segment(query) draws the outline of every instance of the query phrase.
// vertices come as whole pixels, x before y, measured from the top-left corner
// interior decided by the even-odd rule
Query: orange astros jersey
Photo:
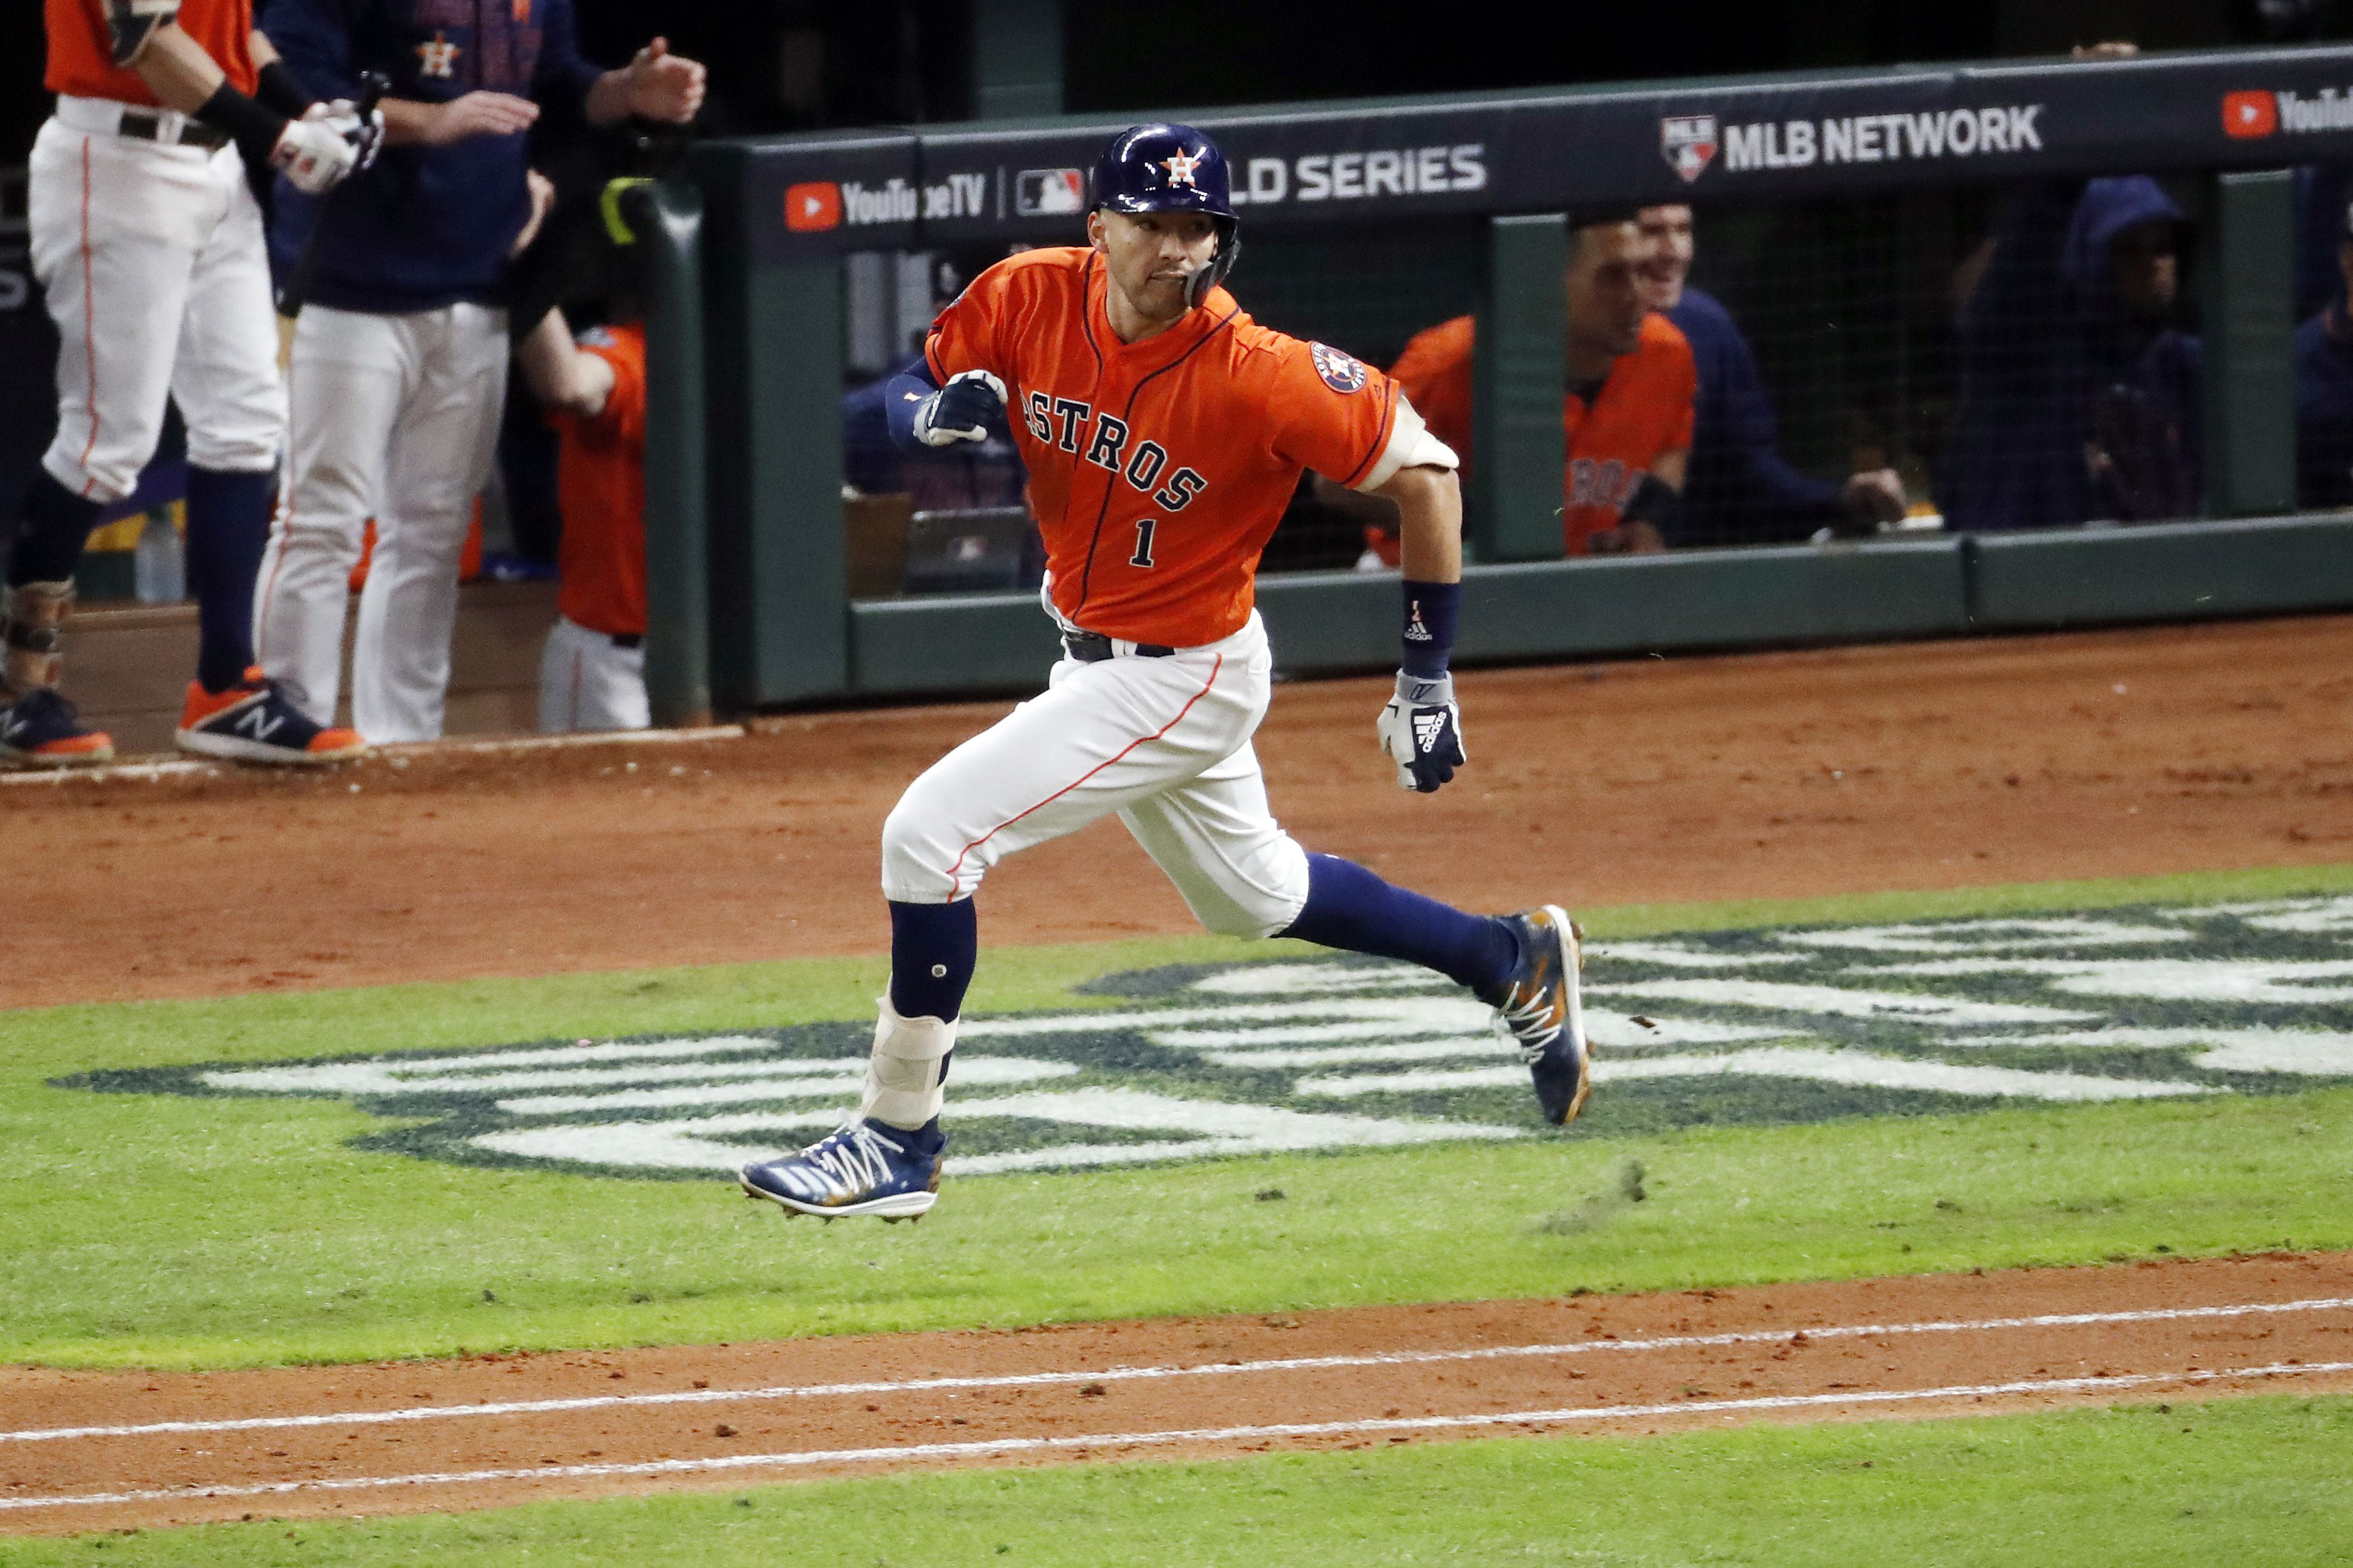
[[[577,343],[581,352],[596,354],[612,367],[616,378],[601,412],[592,416],[554,410],[547,419],[559,435],[558,501],[564,525],[559,543],[559,612],[575,625],[608,635],[642,636],[647,628],[647,571],[644,525],[646,380],[643,328],[625,325],[586,332]]]
[[[1011,427],[1029,477],[1029,499],[1046,546],[1053,606],[1076,626],[1114,638],[1188,647],[1216,641],[1240,630],[1252,610],[1255,565],[1307,468],[1348,485],[1373,472],[1391,439],[1398,399],[1394,383],[1345,354],[1259,327],[1221,288],[1162,334],[1124,344],[1109,326],[1103,262],[1091,248],[1063,247],[1028,251],[990,267],[939,317],[925,349],[930,370],[939,384],[965,370],[989,370],[1008,384]]]
[[[1590,535],[1618,527],[1620,510],[1640,477],[1663,454],[1688,448],[1692,439],[1696,376],[1693,353],[1682,331],[1655,311],[1645,318],[1636,350],[1618,359],[1591,405],[1574,393],[1565,396],[1564,532],[1568,553],[1585,553]],[[1431,430],[1470,464],[1474,320],[1466,315],[1429,329],[1412,338],[1390,373]]]
[[[222,68],[231,86],[250,97],[258,82],[249,50],[253,28],[250,0],[45,0],[47,43],[47,89],[59,95],[106,99],[152,108],[160,102],[134,70],[117,63],[117,36],[110,25],[110,9],[122,10],[137,37],[146,28],[174,21]]]

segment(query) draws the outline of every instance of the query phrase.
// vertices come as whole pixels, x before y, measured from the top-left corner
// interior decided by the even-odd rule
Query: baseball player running
[[[798,1213],[918,1217],[935,1202],[945,1141],[938,1124],[959,1011],[976,956],[973,892],[998,858],[1116,813],[1209,930],[1250,938],[1278,934],[1430,966],[1488,1001],[1528,1064],[1546,1120],[1563,1124],[1578,1113],[1589,1087],[1576,928],[1557,906],[1495,919],[1469,914],[1394,886],[1350,861],[1306,853],[1272,818],[1250,737],[1269,706],[1271,656],[1253,600],[1254,568],[1304,468],[1395,501],[1403,521],[1403,668],[1376,728],[1404,786],[1432,793],[1465,761],[1448,664],[1460,603],[1460,505],[1453,457],[1388,378],[1345,354],[1261,328],[1220,286],[1239,250],[1224,155],[1186,125],[1145,124],[1115,136],[1099,162],[1086,247],[1030,251],[991,267],[934,323],[922,374],[902,377],[890,400],[894,432],[907,447],[979,439],[1001,404],[1008,404],[1050,561],[1043,597],[1064,644],[1047,691],[951,752],[910,786],[883,826],[882,879],[892,925],[892,969],[858,1118],[807,1149],[743,1168],[744,1190]]]
[[[375,552],[361,598],[353,668],[353,721],[369,742],[432,740],[441,734],[460,559],[472,501],[490,471],[508,370],[505,267],[529,218],[526,132],[545,103],[575,108],[600,126],[633,115],[682,125],[695,116],[704,93],[704,68],[654,40],[624,68],[602,72],[578,54],[572,0],[274,0],[267,30],[303,80],[347,92],[364,69],[389,76],[385,154],[323,214],[303,192],[280,190],[271,235],[281,263],[290,264],[322,221],[315,264],[291,346],[290,472],[264,563],[254,635],[262,665],[304,711],[323,721],[338,702],[348,577],[371,515],[378,521]]]
[[[28,195],[32,260],[60,335],[58,428],[15,525],[0,619],[0,764],[54,767],[110,760],[111,738],[86,727],[58,692],[60,630],[73,602],[72,573],[103,506],[130,494],[158,443],[167,396],[178,402],[188,431],[187,563],[202,627],[197,672],[187,692],[176,742],[190,752],[261,762],[316,762],[351,753],[359,737],[304,718],[253,665],[250,606],[286,419],[260,211],[248,185],[240,153],[275,167],[298,189],[322,194],[355,165],[361,128],[349,104],[322,105],[302,90],[251,22],[250,0],[47,0],[47,84],[58,101],[34,144]]]

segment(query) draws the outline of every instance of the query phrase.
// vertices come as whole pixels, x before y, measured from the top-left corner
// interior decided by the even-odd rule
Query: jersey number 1
[[[1133,566],[1148,569],[1155,565],[1152,552],[1157,519],[1148,517],[1136,521],[1136,544],[1129,563]]]

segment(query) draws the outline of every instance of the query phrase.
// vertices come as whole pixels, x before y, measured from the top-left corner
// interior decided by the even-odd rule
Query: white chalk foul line
[[[1173,1366],[1119,1367],[1093,1370],[685,1391],[241,1418],[0,1430],[0,1443],[418,1422],[439,1419],[538,1414],[623,1406],[639,1407],[1128,1381],[1565,1356],[1602,1352],[1630,1352],[1807,1341],[2115,1324],[2353,1309],[2353,1297],[2186,1308],[1883,1324],[1848,1325],[1435,1351],[1412,1351]]]
[[[1616,1406],[1595,1406],[1453,1416],[1396,1417],[988,1440],[588,1465],[548,1466],[0,1499],[0,1510],[248,1497],[533,1479],[676,1475],[737,1470],[989,1457],[1031,1453],[1282,1437],[1335,1436],[1467,1429],[1513,1425],[1542,1426],[1589,1421],[2073,1392],[2353,1372],[2353,1362],[2278,1364],[2225,1370],[2029,1380],[1912,1390],[1862,1391]]]

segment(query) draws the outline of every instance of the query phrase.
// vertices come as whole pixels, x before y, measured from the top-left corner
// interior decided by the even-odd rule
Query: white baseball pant
[[[74,494],[107,503],[132,492],[160,437],[168,395],[181,408],[193,465],[221,471],[263,472],[275,468],[284,438],[287,402],[276,363],[277,338],[262,220],[237,150],[186,147],[117,135],[122,104],[66,96],[37,134],[28,171],[30,258],[59,332],[58,431],[43,459],[47,472]],[[164,114],[164,130],[176,136],[181,116]]]
[[[649,703],[644,679],[643,645],[621,647],[609,635],[586,628],[559,615],[544,643],[540,673],[539,720],[542,732],[641,730],[650,727]]]
[[[1114,812],[1179,890],[1198,920],[1212,931],[1248,937],[1271,936],[1295,921],[1309,891],[1306,855],[1273,819],[1250,739],[1271,700],[1271,658],[1262,625],[1254,612],[1245,628],[1224,640],[1159,658],[1125,655],[1089,664],[1064,658],[1051,671],[1050,689],[951,752],[912,784],[885,823],[882,888],[892,901],[941,903],[969,896],[998,858],[1067,834]]]
[[[441,734],[458,595],[459,563],[474,500],[491,473],[510,352],[503,310],[462,303],[426,312],[376,315],[308,305],[297,321],[290,355],[290,468],[261,571],[255,614],[256,656],[300,709],[317,722],[332,723],[338,697],[349,574],[360,556],[367,519],[377,521],[375,549],[361,600],[353,663],[353,722],[372,744],[436,739]]]

